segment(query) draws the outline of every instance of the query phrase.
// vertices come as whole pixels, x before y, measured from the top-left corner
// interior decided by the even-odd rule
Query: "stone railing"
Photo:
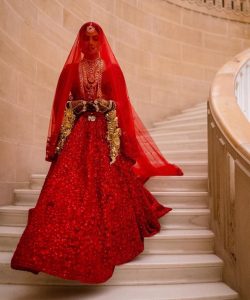
[[[249,122],[250,122],[250,59],[246,61],[246,62],[242,67],[237,75],[235,89],[237,102],[240,107],[240,108],[245,115]]]
[[[242,299],[250,299],[250,257],[249,253],[250,245],[250,124],[237,102],[236,93],[239,85],[246,89],[247,85],[245,68],[247,67],[250,56],[250,47],[236,56],[229,62],[222,67],[217,73],[211,87],[208,103],[208,152],[209,174],[209,204],[211,211],[211,227],[215,234],[215,252],[224,260],[225,264],[223,276],[225,281],[241,294]],[[241,89],[241,94],[247,93]]]
[[[250,23],[250,0],[164,0],[171,3],[182,7],[218,17],[223,18],[240,21],[243,22]]]

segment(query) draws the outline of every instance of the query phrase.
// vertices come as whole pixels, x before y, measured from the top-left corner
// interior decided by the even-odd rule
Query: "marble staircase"
[[[223,262],[214,252],[214,234],[210,229],[210,212],[208,206],[207,171],[207,127],[206,104],[202,103],[185,110],[180,114],[156,123],[149,131],[162,152],[170,162],[177,164],[184,170],[184,176],[152,177],[145,185],[156,198],[163,204],[173,208],[171,212],[159,219],[162,227],[161,233],[149,238],[145,238],[145,251],[129,263],[116,266],[113,277],[103,284],[95,285],[85,285],[75,281],[65,280],[43,273],[36,275],[28,272],[12,270],[9,265],[14,250],[27,222],[27,215],[28,209],[35,206],[45,178],[45,174],[31,174],[29,189],[15,189],[13,205],[0,206],[0,300],[28,299],[33,300],[58,298],[63,299],[96,299],[157,300],[233,300],[238,299],[238,294],[224,283],[222,278]]]

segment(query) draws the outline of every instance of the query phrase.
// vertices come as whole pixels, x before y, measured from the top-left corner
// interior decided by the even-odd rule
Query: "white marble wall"
[[[127,82],[131,100],[147,126],[154,120],[163,118],[193,104],[207,100],[210,84],[218,68],[238,52],[250,46],[250,25],[213,17],[179,7],[161,0],[0,0],[0,65],[1,69],[0,82],[0,114],[1,118],[0,135],[0,180],[1,194],[0,203],[7,203],[11,201],[13,187],[21,187],[26,185],[31,173],[47,172],[49,163],[44,160],[46,139],[51,106],[58,77],[64,62],[80,27],[85,22],[91,20],[98,22],[103,28],[124,71]]]

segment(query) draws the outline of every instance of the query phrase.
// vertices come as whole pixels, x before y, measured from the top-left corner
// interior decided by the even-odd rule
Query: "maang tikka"
[[[95,31],[95,27],[91,24],[93,23],[91,21],[90,25],[87,26],[86,31],[89,33],[93,33]]]

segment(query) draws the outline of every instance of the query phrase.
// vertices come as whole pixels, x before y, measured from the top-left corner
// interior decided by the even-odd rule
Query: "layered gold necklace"
[[[84,96],[84,99],[89,100],[93,100],[97,98],[102,98],[101,84],[104,65],[104,64],[103,60],[99,57],[95,59],[89,59],[83,58],[79,64],[79,75],[81,90]]]

